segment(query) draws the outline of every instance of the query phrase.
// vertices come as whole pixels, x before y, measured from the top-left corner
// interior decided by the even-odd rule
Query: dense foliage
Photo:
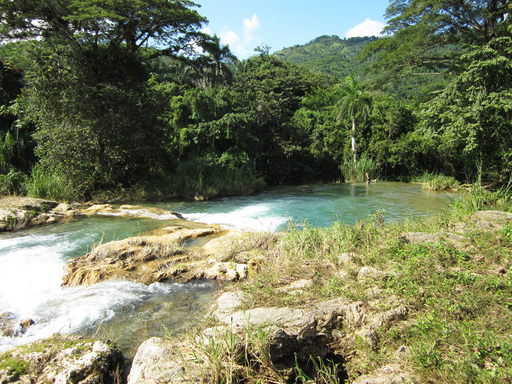
[[[250,193],[266,185],[361,180],[368,171],[372,177],[405,181],[428,172],[454,176],[463,182],[475,180],[479,175],[490,180],[505,182],[509,179],[511,107],[510,89],[512,44],[506,3],[494,0],[464,3],[422,0],[392,1],[387,11],[389,36],[343,39],[324,35],[305,45],[288,48],[271,56],[263,46],[255,56],[241,62],[215,37],[200,32],[206,21],[195,9],[196,3],[184,0],[46,2],[1,0],[1,55],[0,184],[3,193],[28,193],[42,195],[58,190],[69,198],[87,198],[99,190],[129,188],[165,196],[208,197],[224,194]],[[54,184],[73,186],[59,189]]]

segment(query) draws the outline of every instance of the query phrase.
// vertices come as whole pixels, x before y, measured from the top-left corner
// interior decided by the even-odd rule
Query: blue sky
[[[271,47],[270,53],[298,44],[305,44],[319,36],[326,35],[336,35],[342,38],[347,37],[359,36],[378,35],[385,25],[384,14],[390,0],[254,0],[250,1],[242,0],[194,0],[202,6],[196,10],[208,19],[209,23],[205,30],[209,35],[217,34],[220,38],[222,44],[229,44],[231,51],[237,55],[239,59],[244,59],[254,54],[254,48],[261,45],[266,45]]]

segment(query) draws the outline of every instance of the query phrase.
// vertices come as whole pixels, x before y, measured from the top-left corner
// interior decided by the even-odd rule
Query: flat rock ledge
[[[41,199],[22,197],[8,197],[0,199],[0,231],[11,231],[37,225],[53,223],[59,218],[66,215],[64,205],[59,205],[57,202]]]
[[[124,360],[121,352],[110,344],[101,341],[84,339],[78,336],[54,335],[52,337],[10,350],[0,355],[0,383],[46,383],[65,384],[69,383],[88,384],[121,383]]]
[[[183,217],[179,212],[167,211],[158,208],[129,205],[123,205],[118,208],[114,208],[111,204],[97,204],[93,205],[89,204],[84,205],[60,203],[53,201],[42,199],[26,197],[5,197],[0,199],[0,232],[5,231],[11,231],[46,224],[53,224],[60,220],[81,215],[108,215],[124,217],[130,217],[153,218],[163,220],[173,220],[184,221]]]
[[[210,345],[218,347],[224,344],[226,348],[234,348],[242,355],[249,355],[253,352],[245,350],[248,340],[258,339],[265,344],[264,349],[268,350],[273,367],[286,382],[292,382],[297,375],[296,361],[306,371],[310,357],[327,358],[338,365],[338,378],[348,379],[349,375],[344,369],[344,363],[349,359],[356,359],[364,353],[359,351],[357,346],[361,340],[368,346],[375,345],[378,330],[382,327],[388,327],[397,322],[404,320],[408,309],[393,297],[385,303],[381,301],[373,305],[365,305],[361,302],[340,298],[324,302],[313,303],[306,308],[255,308],[248,310],[238,309],[245,302],[250,302],[250,298],[239,292],[223,292],[212,309],[211,314],[218,326],[206,329],[198,334],[193,345],[180,341],[172,342],[166,339],[154,337],[142,343],[135,356],[128,379],[128,384],[183,383],[201,383],[200,375],[205,373],[204,368],[197,356]],[[361,377],[358,383],[391,383],[396,381],[383,381],[384,378],[411,378],[412,374],[402,367],[398,361],[397,365],[391,368],[382,367],[382,373],[376,372],[373,379]],[[343,346],[339,349],[333,350],[332,345]],[[388,307],[383,311],[377,308]]]

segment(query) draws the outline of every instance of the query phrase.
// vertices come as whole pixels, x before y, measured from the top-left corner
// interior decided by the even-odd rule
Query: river
[[[54,333],[78,333],[115,340],[126,353],[131,354],[139,343],[148,337],[167,334],[177,335],[193,323],[197,314],[202,314],[211,303],[212,293],[221,286],[216,282],[199,282],[187,284],[157,283],[148,286],[128,281],[110,281],[84,287],[61,287],[62,269],[68,259],[86,254],[95,245],[142,234],[147,231],[165,226],[165,217],[129,219],[112,216],[81,217],[53,225],[0,234],[0,314],[8,311],[20,319],[31,318],[36,322],[22,337],[0,337],[0,353],[14,346],[47,337]],[[384,211],[386,222],[422,217],[438,210],[450,199],[450,195],[422,190],[419,185],[383,182],[369,185],[357,184],[316,185],[296,187],[278,187],[250,196],[224,198],[201,202],[173,202],[150,204],[159,208],[180,212],[188,219],[201,222],[222,224],[228,227],[260,231],[283,231],[291,224],[300,226],[305,221],[314,226],[326,227],[337,221],[353,224],[376,211]]]

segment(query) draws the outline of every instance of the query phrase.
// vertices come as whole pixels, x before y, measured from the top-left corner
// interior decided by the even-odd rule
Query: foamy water
[[[178,284],[155,283],[148,286],[134,282],[119,280],[112,280],[89,286],[69,287],[61,287],[63,268],[69,258],[84,254],[105,235],[103,231],[97,229],[108,224],[127,224],[120,220],[112,221],[106,217],[102,220],[85,218],[65,227],[60,224],[45,229],[56,233],[46,234],[44,228],[22,231],[16,233],[0,235],[0,314],[6,312],[12,313],[17,320],[29,318],[36,322],[20,337],[0,337],[0,352],[39,339],[48,337],[55,333],[91,333],[103,324],[114,321],[115,317],[122,317],[124,321],[136,323],[141,319],[139,327],[143,327],[149,319],[164,324],[168,323],[166,319],[173,316],[172,311],[155,314],[155,306],[150,302],[172,302],[179,295],[186,295],[180,299],[189,302],[210,294],[212,287],[210,283],[186,285]],[[121,328],[125,326],[122,322],[110,327]],[[138,231],[138,225],[133,224],[133,231]],[[139,332],[130,328],[130,332]]]
[[[210,213],[206,212],[198,213],[184,214],[185,219],[211,224],[220,224],[230,228],[241,229],[255,231],[269,231],[274,232],[288,221],[287,217],[276,215],[272,213],[272,204],[261,204],[251,205],[232,210],[228,212]]]

